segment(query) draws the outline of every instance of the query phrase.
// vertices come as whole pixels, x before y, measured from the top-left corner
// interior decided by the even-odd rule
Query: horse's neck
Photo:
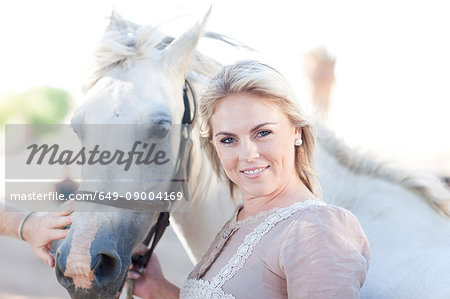
[[[423,237],[435,240],[450,230],[450,220],[434,211],[426,201],[397,182],[370,175],[356,173],[338,161],[334,155],[319,145],[316,159],[319,176],[323,191],[324,199],[327,203],[341,206],[351,211],[356,215],[367,234],[373,246],[388,246],[392,254],[396,248],[404,249],[411,242],[417,241],[417,235],[423,233]],[[426,246],[430,243],[419,243]],[[389,240],[389,242],[381,242],[381,240]],[[450,245],[450,239],[446,242]]]
[[[197,136],[193,136],[192,164],[189,187],[190,201],[180,201],[175,207],[172,214],[175,221],[174,229],[193,263],[199,260],[214,237],[231,215],[234,209],[234,205],[230,197],[227,185],[218,179],[211,166],[209,160],[204,152],[200,148]]]

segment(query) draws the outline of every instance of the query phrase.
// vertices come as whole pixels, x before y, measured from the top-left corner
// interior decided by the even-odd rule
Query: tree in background
[[[9,123],[40,124],[57,124],[62,122],[70,110],[72,102],[71,95],[63,89],[44,86],[39,86],[37,87],[32,87],[24,93],[11,93],[0,95],[0,122],[3,131],[4,124]]]
[[[56,129],[57,126],[37,126],[35,125],[58,124],[63,123],[73,104],[71,95],[64,89],[45,86],[36,86],[29,89],[23,93],[10,93],[0,95],[0,134],[4,134],[5,124],[30,124],[36,126],[25,126],[27,130],[24,135],[16,136],[10,136],[6,142],[9,142],[8,146],[14,149],[14,141],[19,145],[16,151],[23,150],[24,139],[30,142],[40,135],[49,133]],[[61,181],[54,185],[54,190],[62,194],[67,198],[70,193],[74,193],[78,188],[78,184],[70,178],[69,170],[65,169],[64,177]]]

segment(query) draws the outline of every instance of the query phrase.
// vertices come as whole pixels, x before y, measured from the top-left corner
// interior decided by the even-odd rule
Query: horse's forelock
[[[83,92],[85,93],[110,70],[116,66],[120,66],[126,69],[133,63],[143,58],[152,58],[152,53],[163,50],[175,39],[165,34],[158,26],[140,26],[123,19],[115,13],[111,16],[111,22],[104,35],[94,50],[88,70],[88,74],[82,88]],[[205,79],[208,80],[221,68],[221,64],[214,59],[197,51],[189,66],[188,79],[195,82],[205,83]],[[251,50],[250,48],[241,43],[221,34],[210,32],[205,32],[204,36],[227,44],[237,48]]]
[[[83,92],[85,93],[102,77],[110,70],[114,67],[121,66],[125,69],[129,67],[134,61],[144,57],[148,57],[150,50],[155,48],[158,44],[162,42],[166,36],[156,27],[148,26],[143,27],[135,25],[136,27],[119,28],[115,30],[108,29],[96,47],[90,62],[87,79],[83,85]]]

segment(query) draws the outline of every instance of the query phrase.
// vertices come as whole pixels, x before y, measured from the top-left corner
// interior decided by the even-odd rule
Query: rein
[[[156,224],[152,226],[142,243],[149,249],[144,255],[132,255],[132,263],[139,266],[141,274],[146,267],[157,244],[161,238],[165,230],[169,225],[170,210],[172,206],[172,201],[166,201],[162,202],[152,201],[151,204],[142,200],[133,201],[133,208],[130,208],[130,201],[123,197],[118,197],[113,200],[99,200],[97,192],[87,191],[78,191],[77,194],[89,194],[93,196],[91,201],[88,202],[103,204],[124,209],[135,209],[141,211],[160,211]],[[173,190],[182,190],[184,197],[189,201],[189,196],[187,186],[183,182],[188,180],[190,172],[190,158],[192,147],[191,133],[195,119],[197,109],[195,95],[193,90],[189,82],[185,80],[183,91],[184,114],[182,120],[180,146],[174,172],[174,179],[171,180]],[[126,280],[128,283],[127,298],[133,298],[134,288],[134,280],[129,279],[125,276],[119,291],[117,298],[119,297]],[[192,97],[193,113],[191,113],[191,106],[188,93]],[[181,177],[185,179],[176,179]]]

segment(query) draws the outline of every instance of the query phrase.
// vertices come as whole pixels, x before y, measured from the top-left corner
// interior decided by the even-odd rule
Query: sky
[[[66,1],[46,0],[34,1],[16,0],[0,2],[0,31],[1,35],[0,92],[21,92],[34,85],[48,85],[68,89],[81,104],[83,98],[80,90],[85,64],[96,43],[101,37],[108,22],[107,18],[114,9],[127,19],[139,24],[164,24],[170,34],[178,34],[200,19],[212,2],[212,10],[207,29],[228,35],[258,50],[260,55],[286,75],[301,99],[307,97],[301,70],[301,57],[305,52],[324,46],[336,59],[336,84],[333,93],[329,124],[348,143],[377,154],[396,159],[403,165],[413,164],[419,167],[438,169],[450,176],[450,120],[448,113],[450,106],[449,72],[450,68],[449,10],[446,1],[397,1],[393,0],[367,1],[363,0],[265,1],[205,1],[201,0],[179,1],[144,1],[126,0]],[[206,44],[224,63],[232,62],[236,57],[230,55],[230,50]]]

